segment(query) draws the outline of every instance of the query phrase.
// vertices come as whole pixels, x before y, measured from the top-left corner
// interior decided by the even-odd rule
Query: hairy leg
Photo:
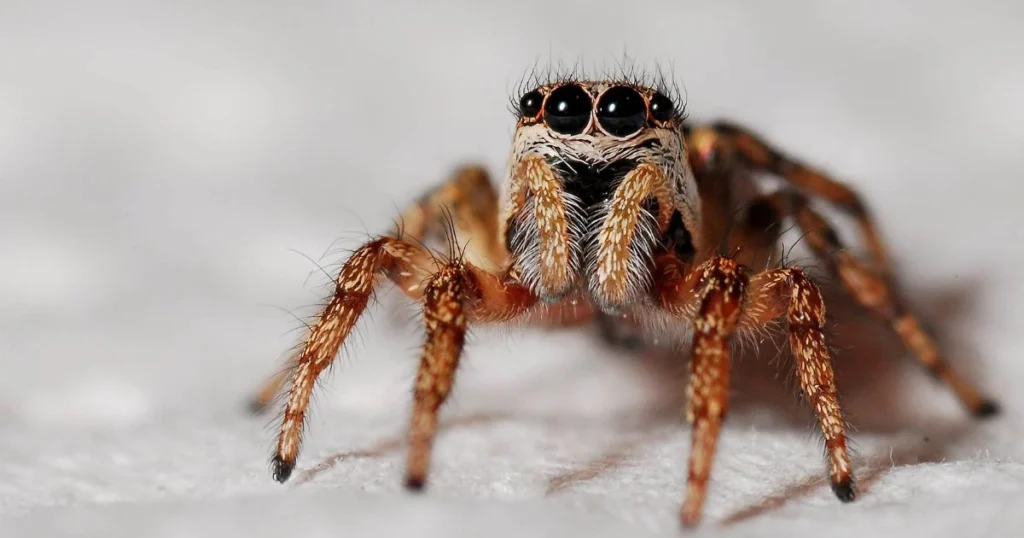
[[[771,195],[771,201],[780,211],[793,216],[805,234],[807,243],[815,254],[825,262],[827,270],[838,278],[845,289],[863,306],[885,321],[895,330],[915,359],[938,379],[951,389],[964,407],[977,417],[987,417],[998,413],[998,405],[992,400],[982,395],[978,389],[949,366],[942,357],[939,348],[932,337],[924,330],[916,315],[904,305],[893,289],[893,284],[868,267],[845,249],[838,235],[823,217],[811,208],[808,199],[798,192],[790,191],[780,191]]]
[[[438,410],[450,394],[465,338],[467,323],[463,303],[467,286],[464,269],[457,263],[445,267],[430,280],[425,291],[423,312],[426,336],[414,390],[414,407],[410,426],[406,484],[409,489],[420,490],[425,486],[433,442],[437,429]]]
[[[796,361],[796,371],[802,395],[815,414],[824,438],[831,485],[836,497],[845,502],[854,500],[856,494],[847,445],[844,420],[839,402],[831,355],[824,333],[826,314],[825,304],[819,289],[800,268],[787,267],[767,270],[752,277],[744,308],[743,327],[760,327],[784,316],[787,323],[787,333],[790,346]]]
[[[424,194],[402,214],[398,229],[393,232],[392,237],[420,243],[441,242],[441,247],[449,248],[454,236],[468,240],[463,246],[466,259],[477,266],[492,271],[500,271],[507,255],[498,233],[498,195],[485,169],[478,166],[465,166],[456,170],[449,179]],[[249,410],[256,414],[266,411],[279,394],[295,365],[293,356],[284,370],[268,379],[249,400]],[[450,222],[454,230],[446,230],[446,222]]]
[[[436,239],[445,242],[450,240],[445,225],[449,218],[456,236],[466,240],[465,247],[466,259],[478,266],[494,270],[500,269],[508,255],[500,239],[498,221],[499,209],[498,194],[485,169],[479,166],[469,165],[458,168],[449,179],[423,195],[402,213],[400,237],[416,241],[426,241]]]
[[[866,204],[854,190],[823,172],[788,156],[749,130],[727,122],[717,122],[712,124],[697,126],[691,129],[688,140],[690,146],[691,160],[697,170],[704,166],[729,166],[733,164],[740,164],[755,170],[769,172],[808,193],[824,198],[850,214],[856,219],[876,271],[884,278],[889,278],[892,272],[889,255],[876,223]]]
[[[425,295],[441,286],[437,276],[458,273],[460,301],[471,319],[482,321],[510,319],[522,314],[536,300],[528,290],[510,282],[504,277],[490,273],[460,260],[440,261],[418,246],[390,237],[383,237],[372,241],[355,251],[343,266],[337,278],[335,292],[308,334],[296,359],[273,463],[274,478],[281,482],[287,480],[293,470],[300,446],[304,422],[312,390],[319,375],[332,364],[341,346],[364,311],[381,275],[386,276],[410,297],[426,300]],[[428,321],[437,312],[424,312]]]
[[[830,478],[834,492],[843,502],[855,498],[854,482],[846,444],[845,425],[840,409],[830,355],[824,334],[825,306],[819,290],[798,268],[773,269],[748,277],[745,268],[727,258],[717,256],[689,271],[673,257],[666,256],[659,259],[656,284],[659,302],[670,313],[693,322],[695,331],[691,361],[692,367],[688,412],[694,424],[693,441],[686,495],[680,517],[684,525],[693,526],[700,519],[717,438],[726,407],[729,361],[728,348],[730,337],[736,330],[761,327],[783,316],[788,323],[788,337],[795,357],[802,394],[814,412],[825,439]]]
[[[689,459],[686,493],[681,510],[681,522],[690,527],[699,521],[706,496],[710,473],[722,422],[728,407],[731,340],[739,320],[748,277],[739,266],[727,258],[715,258],[696,270],[701,271],[702,297],[696,316],[693,320],[694,328],[691,356],[691,373],[688,388],[687,420],[693,425],[691,451]]]

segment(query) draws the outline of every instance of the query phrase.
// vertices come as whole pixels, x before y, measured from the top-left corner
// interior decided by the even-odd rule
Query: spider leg
[[[424,301],[424,315],[428,336],[416,392],[414,424],[424,424],[414,429],[413,453],[423,454],[422,440],[432,438],[430,417],[436,413],[433,400],[439,405],[447,391],[439,388],[450,381],[461,345],[463,330],[458,330],[464,310],[472,320],[484,322],[512,319],[525,312],[537,299],[525,288],[511,282],[502,275],[493,274],[461,260],[440,261],[419,246],[391,237],[382,237],[369,242],[353,253],[343,266],[336,280],[335,293],[313,325],[296,358],[275,454],[272,459],[274,479],[285,482],[294,468],[301,442],[302,432],[311,394],[317,379],[333,362],[340,348],[363,313],[383,274],[410,297]],[[428,398],[424,404],[419,398]]]
[[[691,374],[687,392],[687,419],[693,424],[691,453],[689,458],[686,494],[681,510],[682,523],[689,526],[695,525],[700,519],[710,473],[722,422],[728,406],[730,362],[730,345],[740,316],[747,278],[738,265],[725,258],[714,258],[699,269],[705,281],[705,291],[695,318],[691,355]]]
[[[498,223],[499,207],[498,194],[486,170],[480,166],[468,165],[456,169],[449,179],[427,192],[402,213],[400,236],[420,241],[434,239],[451,240],[444,228],[445,222],[449,218],[457,237],[470,239],[465,246],[466,259],[479,266],[498,268],[507,259],[507,253],[499,235]]]
[[[939,380],[950,387],[964,407],[977,417],[987,417],[998,413],[998,404],[980,393],[978,389],[948,365],[933,339],[923,328],[916,315],[905,306],[892,288],[892,284],[863,263],[845,249],[838,235],[823,217],[811,207],[807,198],[799,192],[788,190],[773,193],[770,199],[779,210],[794,217],[799,227],[804,230],[807,243],[815,254],[824,261],[829,272],[837,276],[846,290],[856,299],[859,304],[887,322],[897,333],[916,360]]]
[[[769,172],[797,188],[821,197],[852,215],[856,220],[876,270],[883,278],[889,278],[892,273],[891,264],[887,249],[868,206],[854,190],[823,172],[788,156],[749,130],[728,122],[717,122],[710,125],[697,127],[691,130],[689,138],[692,160],[698,164],[706,163],[712,166],[735,160],[755,170]]]
[[[413,242],[442,241],[452,241],[454,237],[470,238],[469,243],[459,246],[468,260],[480,267],[498,271],[507,254],[499,238],[497,226],[498,196],[485,169],[478,166],[464,166],[454,171],[449,179],[425,193],[403,213],[398,227],[393,235]],[[260,414],[268,409],[281,390],[295,364],[293,356],[284,370],[267,379],[249,400],[248,406],[251,413]],[[445,227],[447,218],[455,230],[450,236]]]
[[[694,425],[685,499],[681,508],[681,522],[687,526],[694,526],[700,519],[720,427],[727,408],[730,357],[729,344],[737,331],[760,327],[784,316],[788,323],[788,336],[796,361],[798,378],[803,396],[814,412],[824,436],[832,490],[840,500],[851,501],[855,496],[854,482],[846,445],[845,424],[838,401],[836,383],[824,334],[825,306],[819,290],[799,268],[785,268],[768,270],[749,277],[745,268],[729,258],[715,257],[688,271],[676,260],[668,257],[660,259],[657,271],[657,295],[662,307],[674,315],[692,321],[694,328],[691,356],[691,374],[688,396],[687,417]]]
[[[450,393],[464,343],[467,325],[463,302],[466,292],[465,271],[458,264],[445,267],[432,277],[425,290],[423,314],[426,334],[419,370],[415,381],[413,414],[409,429],[409,448],[407,466],[406,484],[409,489],[421,490],[425,487],[433,441],[436,435],[438,410]]]

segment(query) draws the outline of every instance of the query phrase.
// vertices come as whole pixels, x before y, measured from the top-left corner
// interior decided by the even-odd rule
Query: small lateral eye
[[[671,99],[661,93],[655,93],[650,99],[650,104],[649,104],[651,115],[654,119],[660,122],[665,122],[670,120],[676,113],[675,106]]]
[[[590,123],[592,107],[592,100],[588,92],[578,85],[570,84],[555,89],[549,94],[544,107],[544,120],[548,127],[557,133],[573,135],[582,133]]]
[[[647,119],[647,110],[642,96],[633,88],[626,86],[617,86],[604,91],[597,104],[597,117],[601,126],[608,134],[618,137],[624,137],[638,132],[645,126]]]
[[[536,89],[525,94],[520,98],[519,105],[519,111],[522,117],[534,118],[539,114],[543,100],[543,95]]]

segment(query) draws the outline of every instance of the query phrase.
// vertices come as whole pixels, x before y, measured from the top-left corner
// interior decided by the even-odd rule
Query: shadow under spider
[[[644,435],[626,442],[618,443],[584,465],[549,477],[546,495],[553,495],[569,489],[577,485],[597,478],[604,474],[624,467],[631,452],[636,448],[646,444],[656,442],[666,436],[665,430],[657,433]]]
[[[905,443],[901,446],[894,446],[887,452],[881,452],[872,457],[856,471],[859,496],[868,493],[871,489],[886,473],[899,467],[910,466],[922,463],[936,463],[944,460],[947,447],[968,433],[968,428],[961,427],[949,432],[945,438],[935,439],[925,438],[922,442]],[[735,525],[778,509],[793,500],[810,495],[829,485],[828,479],[819,472],[785,488],[777,494],[767,497],[760,502],[732,513],[721,521],[721,526]]]
[[[307,483],[342,462],[354,459],[364,459],[381,457],[405,448],[405,435],[395,435],[379,442],[368,449],[342,452],[330,456],[315,466],[302,472],[295,481],[296,485]],[[444,431],[459,427],[471,426],[478,424],[494,422],[509,418],[509,415],[502,413],[480,413],[457,417],[441,422],[438,426],[438,434]]]

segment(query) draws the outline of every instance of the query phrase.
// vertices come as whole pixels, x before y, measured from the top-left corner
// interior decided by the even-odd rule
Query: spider
[[[271,470],[276,481],[286,482],[296,465],[307,409],[316,380],[331,364],[376,290],[385,278],[422,306],[425,339],[414,387],[405,479],[409,491],[425,488],[440,408],[449,396],[469,326],[488,323],[555,324],[597,323],[614,335],[621,326],[641,327],[649,334],[683,336],[680,345],[690,347],[686,416],[693,429],[680,521],[686,527],[700,522],[720,428],[727,411],[732,344],[744,334],[777,325],[784,329],[795,363],[800,393],[813,412],[824,439],[828,478],[835,496],[847,503],[856,497],[844,420],[825,334],[826,309],[819,288],[800,267],[778,264],[784,222],[797,226],[815,258],[858,304],[889,324],[918,362],[950,388],[965,408],[978,418],[995,415],[999,407],[946,364],[938,347],[911,310],[901,300],[883,240],[862,198],[841,182],[789,156],[752,131],[728,122],[690,123],[677,95],[663,84],[626,77],[591,80],[563,77],[552,82],[537,83],[512,104],[517,117],[509,162],[500,194],[482,167],[467,164],[407,209],[393,232],[375,237],[351,253],[334,280],[334,292],[290,360],[291,368],[268,381],[255,399],[256,407],[265,407],[291,377]],[[832,226],[811,204],[817,199],[853,216],[868,252],[865,260],[849,252]],[[436,254],[429,241],[455,243],[446,256]],[[771,176],[782,186],[770,191],[761,179]],[[726,254],[721,240],[739,247]]]

